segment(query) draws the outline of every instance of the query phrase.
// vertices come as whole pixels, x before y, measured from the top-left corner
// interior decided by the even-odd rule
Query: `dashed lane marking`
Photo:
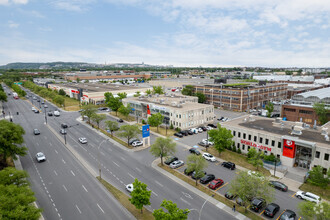
[[[75,205],[80,214],[82,213],[78,206],[76,205]]]
[[[82,186],[87,193],[88,191],[83,184]]]
[[[55,175],[58,176],[57,172],[54,170]]]
[[[56,154],[58,154],[58,151],[55,149],[54,149]]]
[[[65,165],[66,163],[63,158],[62,161]]]
[[[295,192],[293,195],[290,196],[293,197],[297,194]]]
[[[140,169],[136,167],[136,170],[140,172],[142,171]]]
[[[135,179],[134,175],[133,177],[129,172],[128,174],[131,178]]]
[[[75,173],[71,170],[72,175],[75,176]]]
[[[181,197],[180,196],[180,200],[181,200],[190,206],[192,205],[187,201]]]
[[[159,182],[156,180],[155,179],[155,183],[161,186],[162,187],[164,186]]]
[[[114,164],[118,167],[120,167],[118,164],[113,161]]]
[[[66,192],[68,192],[67,187],[66,189],[65,185],[62,185]]]
[[[97,204],[97,205],[102,212],[105,213],[98,203]]]

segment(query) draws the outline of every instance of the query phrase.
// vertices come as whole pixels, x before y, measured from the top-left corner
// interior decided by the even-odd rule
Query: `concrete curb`
[[[181,185],[192,192],[198,195],[204,199],[211,203],[220,209],[224,210],[224,211],[233,216],[237,219],[242,220],[248,220],[249,218],[238,212],[233,212],[231,208],[224,204],[213,198],[201,191],[193,187],[189,184],[180,179],[168,172],[157,166],[160,162],[160,157],[152,162],[151,167]]]

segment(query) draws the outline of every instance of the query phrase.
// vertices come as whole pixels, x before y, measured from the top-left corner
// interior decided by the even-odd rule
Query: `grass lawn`
[[[196,185],[196,181],[185,175],[181,173],[176,170],[172,169],[165,165],[163,167],[159,162],[158,166],[174,175],[182,180],[186,182],[192,186],[209,195],[215,195],[214,198],[215,199],[221,202],[230,207],[234,207],[233,206],[234,203],[236,206],[236,210],[249,218],[255,220],[263,219],[263,218],[247,210],[245,210],[245,208],[240,206],[233,202],[235,200],[229,200],[217,193],[201,184],[198,183],[197,187]]]
[[[169,137],[175,135],[173,134],[177,132],[176,131],[172,129],[169,129],[168,127],[167,132],[167,136],[166,133],[166,128],[160,127],[159,128],[158,127],[159,131],[158,133],[157,131],[157,127],[151,127],[150,125],[150,130],[157,133],[162,135],[165,136]]]
[[[330,201],[330,188],[329,184],[328,187],[324,188],[322,188],[318,186],[313,185],[307,182],[303,184],[298,188],[304,191],[307,191],[315,194],[320,196],[324,199]]]
[[[144,208],[143,207],[143,212],[141,215],[141,211],[136,209],[134,205],[129,201],[129,196],[128,196],[124,193],[116,188],[106,181],[97,177],[97,178],[106,188],[127,210],[137,219],[140,220],[147,220],[154,219],[152,212]]]
[[[119,112],[118,113],[116,116],[116,112],[112,111],[111,113],[110,111],[110,114],[117,117],[122,119],[126,121],[133,122],[131,121],[136,121],[136,118],[134,116],[128,115],[127,117],[123,115]]]
[[[230,161],[236,164],[237,165],[244,167],[250,170],[257,171],[256,166],[255,168],[252,164],[248,163],[247,156],[230,151],[226,149],[227,150],[223,151],[220,155],[220,158],[227,161]],[[270,176],[271,175],[269,171],[269,170],[266,169],[262,167],[259,167],[258,171],[266,176]],[[219,156],[219,154],[217,150],[213,147],[209,147],[208,150],[208,152],[216,156]]]

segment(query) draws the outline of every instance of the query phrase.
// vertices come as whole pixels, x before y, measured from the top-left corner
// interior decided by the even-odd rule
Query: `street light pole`
[[[100,179],[102,179],[101,174],[101,170],[100,155],[100,150],[101,144],[107,140],[106,138],[105,140],[104,140],[99,144],[98,149],[98,163],[99,173]]]

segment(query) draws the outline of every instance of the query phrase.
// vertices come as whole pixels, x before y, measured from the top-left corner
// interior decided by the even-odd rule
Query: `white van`
[[[59,117],[60,116],[60,112],[58,111],[54,111],[54,116]]]

